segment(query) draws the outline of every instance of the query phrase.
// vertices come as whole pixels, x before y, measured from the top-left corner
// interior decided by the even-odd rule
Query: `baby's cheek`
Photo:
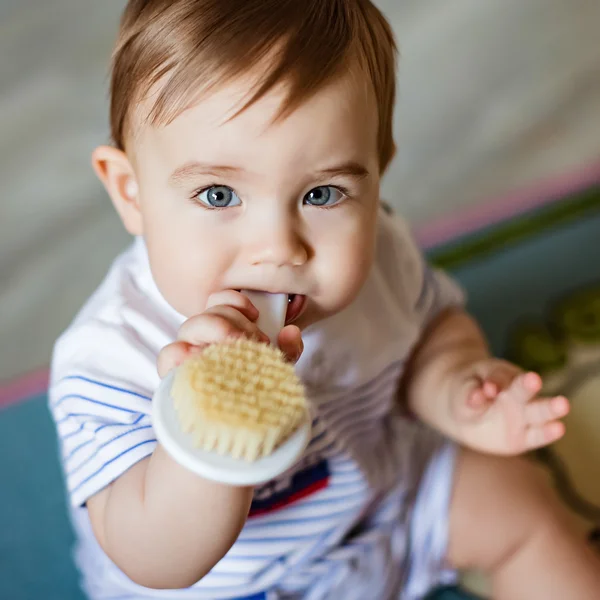
[[[355,299],[366,281],[372,264],[373,254],[369,247],[362,244],[358,240],[345,246],[339,246],[336,250],[336,256],[327,266],[327,273],[323,284],[332,300],[336,305],[337,311],[345,307]]]
[[[206,303],[212,287],[214,287],[214,265],[205,257],[199,256],[193,252],[186,252],[185,244],[180,247],[170,245],[162,248],[156,247],[149,251],[151,269],[154,280],[161,294],[171,307],[186,318],[199,314],[205,310]]]

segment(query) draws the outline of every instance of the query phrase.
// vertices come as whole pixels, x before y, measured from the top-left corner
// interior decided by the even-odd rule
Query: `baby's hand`
[[[256,322],[260,312],[246,296],[236,291],[228,290],[211,295],[204,312],[187,320],[181,327],[176,341],[163,348],[158,357],[158,370],[161,378],[187,358],[202,351],[208,345],[239,337],[245,337],[269,344],[269,337],[259,329]],[[295,325],[289,325],[280,332],[278,339],[279,347],[290,362],[296,362],[302,354],[303,346],[300,331]]]
[[[452,400],[452,408],[459,425],[459,441],[476,450],[506,455],[517,455],[552,443],[564,436],[565,426],[558,420],[568,414],[570,407],[566,397],[541,398],[537,397],[542,387],[542,381],[539,375],[533,372],[525,373],[511,363],[497,359],[487,359],[471,365],[457,375],[460,379],[459,386],[452,386],[454,390],[460,390]]]

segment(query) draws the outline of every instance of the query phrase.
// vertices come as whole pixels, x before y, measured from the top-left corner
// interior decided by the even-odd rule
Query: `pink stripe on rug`
[[[416,235],[421,245],[425,248],[433,248],[465,235],[535,209],[544,205],[561,199],[565,196],[600,182],[600,162],[577,172],[564,175],[551,179],[501,198],[466,210],[458,214],[440,218],[424,225],[416,228]]]
[[[0,409],[16,404],[33,396],[41,394],[47,389],[49,377],[48,369],[44,368],[35,371],[18,378],[4,385],[0,386]]]

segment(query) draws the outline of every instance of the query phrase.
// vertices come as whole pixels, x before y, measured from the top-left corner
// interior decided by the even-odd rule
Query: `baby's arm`
[[[475,450],[508,455],[516,455],[554,442],[564,434],[564,425],[558,420],[569,412],[569,404],[565,397],[537,398],[542,386],[541,378],[536,373],[524,373],[515,365],[492,357],[480,328],[470,316],[460,309],[446,309],[430,323],[413,353],[406,372],[404,390],[409,407],[425,422],[451,438]]]
[[[398,312],[395,318],[404,323],[405,331],[400,335],[399,354],[410,353],[400,391],[402,401],[423,421],[458,442],[478,451],[513,455],[550,443],[564,435],[564,425],[556,420],[568,414],[569,405],[565,398],[537,398],[542,386],[541,378],[536,373],[522,373],[517,366],[491,356],[485,338],[475,321],[463,310],[465,295],[458,284],[442,271],[429,265],[411,233],[407,223],[402,218],[381,212],[375,268],[379,281],[385,282],[386,292],[394,298]]]
[[[459,427],[452,405],[452,397],[456,391],[451,386],[458,384],[450,375],[460,370],[466,365],[490,358],[487,343],[479,327],[467,313],[458,308],[449,308],[440,313],[427,327],[413,352],[406,368],[403,383],[403,389],[408,407],[424,422],[454,439],[460,436]]]
[[[109,557],[135,582],[145,587],[167,589],[188,587],[200,580],[219,562],[236,540],[246,520],[252,498],[252,488],[233,487],[204,480],[174,462],[159,445],[151,457],[136,464],[110,485],[88,501],[89,516],[98,542]]]
[[[106,488],[88,500],[88,511],[96,537],[106,554],[134,581],[146,587],[168,589],[189,587],[204,577],[224,556],[236,540],[246,520],[252,499],[253,488],[234,487],[205,480],[185,469],[171,459],[159,444],[151,457],[137,463]],[[192,353],[209,344],[233,337],[247,336],[261,339],[267,343],[269,339],[257,326],[258,311],[247,297],[234,290],[211,295],[205,312],[186,321],[180,329],[177,341],[163,349],[158,360],[159,373],[163,377]],[[280,332],[278,343],[290,361],[297,360],[303,350],[300,332],[295,326],[288,326]]]

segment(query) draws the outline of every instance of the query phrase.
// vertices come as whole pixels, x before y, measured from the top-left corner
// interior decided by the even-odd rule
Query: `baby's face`
[[[227,289],[249,289],[298,295],[294,321],[301,329],[344,308],[355,298],[365,280],[372,262],[379,197],[379,165],[377,149],[377,111],[371,92],[354,76],[330,84],[282,121],[273,123],[283,100],[282,90],[274,91],[230,121],[248,91],[249,81],[239,80],[220,89],[164,127],[141,126],[133,143],[134,167],[139,187],[139,202],[153,276],[164,298],[179,312],[187,317],[203,312],[209,295]]]

